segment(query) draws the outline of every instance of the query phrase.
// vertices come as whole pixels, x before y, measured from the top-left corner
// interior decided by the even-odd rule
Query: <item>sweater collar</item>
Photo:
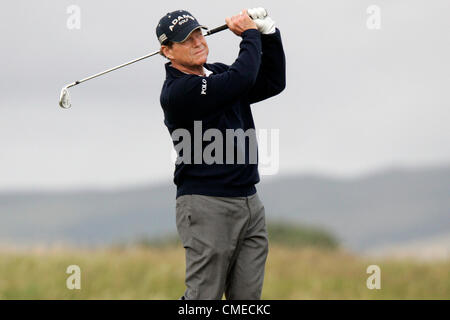
[[[187,73],[185,73],[171,66],[171,62],[167,62],[165,65],[166,73],[166,78],[176,78],[181,77],[187,75]],[[212,68],[210,64],[205,63],[204,66],[204,67],[206,70],[212,72],[209,74],[215,74],[214,68]],[[207,76],[209,76],[208,72],[206,72]]]

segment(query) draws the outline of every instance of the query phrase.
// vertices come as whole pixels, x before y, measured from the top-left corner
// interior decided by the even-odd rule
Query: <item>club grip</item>
[[[228,27],[225,23],[224,25],[218,27],[207,31],[205,35],[206,36],[208,36],[221,31],[228,29]],[[269,15],[268,14],[266,9],[264,9],[265,11],[265,16]]]

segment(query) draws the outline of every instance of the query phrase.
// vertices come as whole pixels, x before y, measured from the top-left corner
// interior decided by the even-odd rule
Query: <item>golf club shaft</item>
[[[228,27],[225,23],[225,25],[223,25],[219,27],[209,30],[206,32],[205,36],[211,35],[218,32],[228,29]]]
[[[67,88],[69,88],[84,82],[100,76],[118,69],[127,66],[131,64],[147,58],[157,54],[159,53],[159,50],[149,54],[133,60],[112,68],[80,80],[74,82],[68,85]]]
[[[82,83],[84,82],[103,75],[134,63],[152,56],[159,54],[160,50],[156,51],[141,57],[125,63],[121,65],[112,68],[80,80],[74,82],[66,86],[66,88],[69,88]],[[208,36],[221,31],[228,29],[228,27],[225,23],[225,25],[209,30],[206,32],[205,36]]]

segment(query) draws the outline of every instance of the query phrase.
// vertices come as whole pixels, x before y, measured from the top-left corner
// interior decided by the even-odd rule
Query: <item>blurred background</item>
[[[287,88],[282,94],[252,106],[256,129],[279,130],[279,171],[274,175],[263,175],[257,189],[265,206],[272,248],[269,256],[263,298],[282,299],[329,298],[450,298],[450,119],[449,8],[448,0],[344,1],[182,1],[162,2],[58,1],[9,1],[0,12],[2,73],[0,87],[0,298],[178,298],[183,293],[184,253],[177,239],[175,223],[175,188],[173,178],[172,144],[158,99],[165,76],[163,57],[155,56],[70,89],[73,107],[65,111],[58,106],[60,89],[67,84],[159,49],[154,29],[162,15],[177,9],[187,9],[203,24],[211,28],[224,24],[224,19],[246,8],[264,6],[281,32],[287,60]],[[231,64],[237,57],[240,39],[227,30],[207,38],[210,50],[209,61]],[[65,265],[78,264],[89,279],[81,291],[65,289]],[[382,267],[382,290],[369,290],[366,286],[366,267],[372,263]]]

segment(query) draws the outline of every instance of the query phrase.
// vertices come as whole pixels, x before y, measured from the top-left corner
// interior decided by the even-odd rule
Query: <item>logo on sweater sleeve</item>
[[[202,84],[201,93],[202,95],[206,95],[207,84],[207,80],[206,79],[202,79]]]

